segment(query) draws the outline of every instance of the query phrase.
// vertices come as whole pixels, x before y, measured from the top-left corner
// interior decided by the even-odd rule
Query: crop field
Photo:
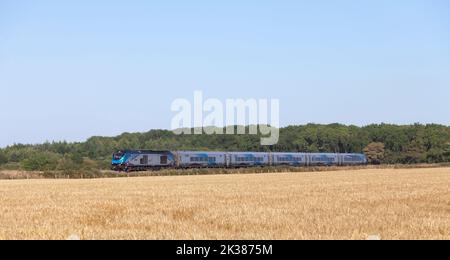
[[[307,173],[293,173],[193,176],[121,178],[85,180],[0,180],[0,239],[197,239],[365,239],[372,237],[383,239],[450,239],[450,168],[433,168],[429,169],[373,169]]]

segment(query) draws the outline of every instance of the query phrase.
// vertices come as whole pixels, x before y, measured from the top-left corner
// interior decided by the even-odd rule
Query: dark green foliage
[[[269,151],[359,153],[366,151],[374,163],[431,163],[450,162],[450,127],[439,125],[407,125],[403,126],[384,124],[361,127],[336,124],[325,125],[310,124],[302,126],[291,126],[280,129],[280,140],[277,145],[266,147],[260,145],[260,135],[176,135],[172,132],[165,130],[154,130],[144,133],[125,133],[116,137],[93,137],[82,143],[70,143],[64,142],[46,143],[39,145],[16,145],[0,150],[0,166],[20,164],[22,169],[46,171],[57,170],[64,174],[71,176],[96,169],[108,169],[112,153],[121,149],[183,150],[228,151]],[[372,143],[379,143],[378,147],[384,145],[383,156],[378,148],[371,146]]]
[[[4,153],[4,152],[0,150],[0,166],[8,162],[8,159]]]
[[[51,152],[44,151],[42,152],[36,152],[32,154],[22,161],[21,164],[22,168],[29,171],[43,171],[56,169],[57,166],[61,156],[55,153]]]
[[[445,162],[450,162],[450,142],[447,142],[445,145],[445,147],[442,153],[442,160]],[[438,152],[441,153],[441,151]]]

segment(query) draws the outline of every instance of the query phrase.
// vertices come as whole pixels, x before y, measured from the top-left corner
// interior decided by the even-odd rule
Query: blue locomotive
[[[179,151],[163,151],[141,150],[125,150],[116,152],[113,156],[112,163],[112,169],[118,171],[134,171],[157,170],[167,168],[178,168],[182,169],[189,168],[227,168],[277,166],[336,166],[363,165],[368,163],[365,154],[329,153],[304,153],[256,152],[213,152]]]

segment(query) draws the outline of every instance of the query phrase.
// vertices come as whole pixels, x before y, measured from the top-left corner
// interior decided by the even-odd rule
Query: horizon
[[[69,143],[67,144],[82,143],[88,141],[88,139],[97,137],[104,138],[113,138],[118,137],[125,134],[144,134],[153,131],[163,131],[174,132],[174,130],[166,129],[150,129],[150,130],[138,132],[123,132],[116,135],[112,135],[108,136],[104,135],[96,135],[90,136],[83,140],[72,141],[66,140],[46,140],[42,142],[36,143],[14,143],[9,145],[1,146],[0,145],[0,149],[4,149],[9,147],[20,146],[33,146],[45,144],[50,143]],[[348,127],[353,126],[360,128],[368,127],[375,125],[387,125],[400,126],[398,127],[405,126],[413,126],[418,124],[424,126],[437,125],[439,126],[450,127],[450,125],[441,124],[433,123],[426,123],[426,124],[415,122],[417,123],[405,124],[394,124],[382,122],[383,123],[374,123],[365,125],[361,125],[343,124],[334,122],[336,123],[322,124],[318,123],[296,124],[284,126],[279,127],[279,129],[284,129],[290,127],[301,127],[311,125],[327,126],[334,125],[340,125]],[[213,127],[217,126],[206,126],[202,129]],[[216,128],[222,128],[224,129],[231,126],[227,126],[223,127],[218,127]],[[252,125],[246,125],[243,127],[249,127]],[[220,135],[228,135],[224,133],[225,134],[217,134]],[[239,125],[235,125],[232,127],[236,127]],[[192,130],[196,128],[191,128]],[[175,130],[180,130],[179,128]]]
[[[161,3],[104,1],[54,1],[5,0],[0,2],[0,89],[2,93],[0,105],[0,148],[16,144],[39,144],[49,141],[82,142],[93,136],[115,136],[125,133],[145,132],[149,129],[170,129],[172,116],[171,103],[178,98],[192,100],[194,90],[203,90],[206,98],[280,99],[280,126],[335,123],[360,126],[383,123],[400,125],[425,124],[450,125],[450,32],[450,2],[443,0],[383,1],[321,1],[312,3],[305,1],[261,1],[256,4],[233,1],[214,3],[198,0],[187,2],[172,0]]]

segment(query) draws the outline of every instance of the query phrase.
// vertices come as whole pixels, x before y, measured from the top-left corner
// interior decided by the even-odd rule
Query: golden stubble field
[[[366,239],[370,236],[376,235],[382,239],[450,239],[450,168],[433,168],[435,169],[363,170],[310,173],[160,177],[83,180],[38,180],[0,181],[0,239],[64,239],[78,237],[82,239]]]

